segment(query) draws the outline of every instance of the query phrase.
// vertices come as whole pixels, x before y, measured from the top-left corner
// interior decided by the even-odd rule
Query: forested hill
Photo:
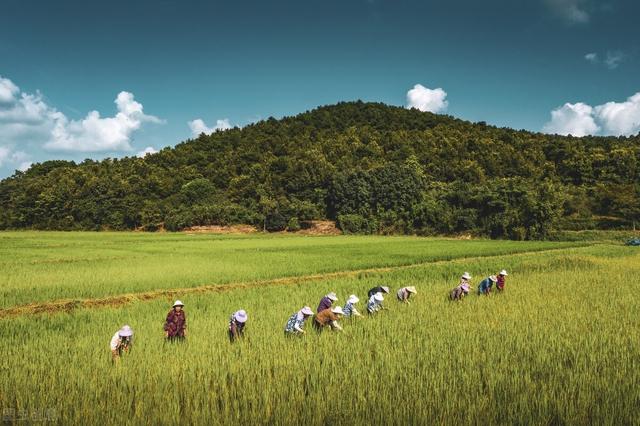
[[[26,228],[47,229],[180,229],[194,225],[249,223],[268,230],[296,229],[310,219],[334,219],[345,232],[443,234],[466,232],[506,238],[544,238],[556,228],[630,227],[640,216],[640,137],[563,137],[495,127],[378,103],[349,102],[320,108],[280,120],[271,118],[248,126],[198,137],[144,158],[132,157],[82,162],[46,161],[0,182],[0,229]]]

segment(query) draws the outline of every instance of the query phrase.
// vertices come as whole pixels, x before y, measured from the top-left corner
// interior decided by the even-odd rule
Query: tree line
[[[557,229],[609,229],[634,227],[640,218],[640,135],[629,137],[577,137],[552,135],[496,127],[416,110],[358,101],[339,103],[278,120],[271,118],[247,126],[200,136],[148,156],[83,162],[51,161],[39,163],[0,182],[0,229],[107,230],[154,229],[178,230],[197,225],[251,224],[266,231],[297,230],[306,220],[333,219],[345,233],[414,234],[422,235],[468,233],[496,238],[525,239],[547,238]]]

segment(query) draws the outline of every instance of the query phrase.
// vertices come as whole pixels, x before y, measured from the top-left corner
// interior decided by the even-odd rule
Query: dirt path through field
[[[17,316],[49,313],[70,312],[76,309],[108,307],[115,307],[138,301],[145,301],[165,297],[182,297],[186,294],[223,292],[237,289],[261,286],[269,286],[290,285],[310,281],[318,281],[327,279],[356,276],[360,274],[384,273],[438,264],[453,262],[471,262],[475,260],[506,256],[515,257],[527,256],[533,253],[535,254],[567,250],[588,246],[581,246],[534,250],[510,254],[464,257],[446,260],[427,261],[395,266],[369,268],[353,270],[347,270],[324,273],[239,282],[234,282],[223,284],[206,284],[194,287],[173,289],[162,289],[136,293],[109,296],[101,298],[79,299],[65,299],[20,305],[0,310],[0,320]]]

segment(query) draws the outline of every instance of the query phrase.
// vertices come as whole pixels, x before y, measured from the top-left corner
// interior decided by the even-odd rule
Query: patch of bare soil
[[[202,233],[225,234],[246,234],[258,232],[254,226],[248,225],[238,224],[240,225],[234,225],[222,226],[218,225],[200,226],[195,226],[184,229],[183,232],[193,234]]]

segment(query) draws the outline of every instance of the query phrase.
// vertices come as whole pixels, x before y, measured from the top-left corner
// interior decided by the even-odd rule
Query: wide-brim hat
[[[334,314],[337,314],[344,315],[344,310],[343,312],[342,307],[338,306],[331,309]]]
[[[379,292],[374,295],[374,299],[378,301],[383,301],[384,299],[384,295],[383,297],[382,293]]]
[[[348,302],[352,304],[355,304],[359,302],[359,298],[355,295],[350,295],[352,296],[349,296]]]
[[[488,278],[493,282],[497,282],[497,277],[494,275],[492,275]]]
[[[124,325],[118,332],[119,336],[124,337],[129,337],[133,335],[134,334],[132,329],[128,325]]]
[[[499,275],[505,276],[509,276],[508,275],[507,271],[503,269],[503,270],[500,271]]]
[[[313,314],[313,312],[310,307],[306,306],[304,307],[303,307],[301,311],[303,315],[312,316]]]
[[[383,291],[383,292],[388,294],[390,290],[388,286],[383,286],[381,287]]]
[[[406,287],[406,290],[410,293],[416,294],[417,292],[416,288],[414,287],[416,286],[408,286],[410,287]]]
[[[248,317],[247,313],[243,310],[238,310],[234,315],[235,320],[241,323],[243,323],[247,321]]]
[[[173,307],[181,306],[185,306],[184,305],[180,300],[176,300],[173,305]]]
[[[463,273],[462,278],[468,280],[472,278],[470,274],[468,272],[464,272],[464,275]]]
[[[328,293],[326,297],[333,301],[337,301],[338,299],[338,298],[335,292]]]

